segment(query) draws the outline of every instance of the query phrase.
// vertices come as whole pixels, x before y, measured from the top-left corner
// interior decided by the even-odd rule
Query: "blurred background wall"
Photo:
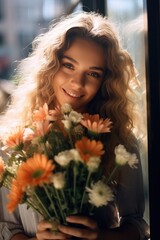
[[[57,19],[64,14],[67,14],[73,11],[72,10],[76,11],[81,8],[80,1],[72,0],[11,0],[0,0],[0,78],[5,79],[9,79],[11,76],[15,68],[15,66],[20,59],[26,57],[31,49],[31,43],[34,37],[43,32],[48,28],[48,24],[52,19]]]
[[[0,0],[0,114],[4,111],[7,103],[8,103],[10,95],[14,88],[15,83],[15,79],[13,79],[13,74],[19,61],[23,58],[27,57],[32,48],[32,42],[35,37],[41,33],[47,31],[50,21],[54,20],[58,20],[62,15],[68,14],[75,11],[82,11],[82,5],[81,1],[73,0],[8,0]]]

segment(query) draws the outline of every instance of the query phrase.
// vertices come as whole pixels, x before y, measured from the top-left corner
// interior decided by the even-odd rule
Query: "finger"
[[[92,229],[93,229],[93,230],[98,228],[96,221],[95,221],[92,219],[88,217],[84,216],[70,216],[66,218],[67,222],[80,224]]]
[[[68,239],[70,236],[67,234],[59,232],[58,231],[54,232],[47,230],[45,231],[38,231],[36,234],[37,239],[39,240],[54,239],[61,239],[65,240],[63,239]]]
[[[58,225],[60,224],[56,221],[51,222],[47,221],[40,221],[42,222],[38,223],[37,228],[38,230],[43,231],[47,229],[50,229],[54,231],[54,230],[58,230]]]
[[[52,223],[47,221],[42,221],[38,223],[37,226],[37,230],[39,231],[43,231],[47,229],[51,229],[52,227]]]
[[[97,239],[98,235],[98,232],[93,230],[85,229],[78,228],[74,228],[66,226],[61,225],[58,227],[61,232],[77,237],[84,239]]]

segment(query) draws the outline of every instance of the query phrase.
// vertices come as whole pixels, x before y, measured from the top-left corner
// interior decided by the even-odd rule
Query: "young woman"
[[[129,54],[121,46],[116,33],[111,23],[104,17],[96,13],[88,13],[84,12],[71,15],[62,19],[60,22],[52,26],[49,31],[42,36],[37,37],[34,42],[32,54],[27,58],[23,60],[19,67],[18,75],[22,82],[14,93],[12,103],[2,120],[3,130],[18,124],[28,125],[33,111],[41,106],[46,102],[50,109],[67,102],[72,105],[73,109],[81,113],[88,112],[91,114],[99,114],[103,118],[109,117],[113,123],[113,127],[109,137],[104,136],[103,142],[106,147],[103,170],[106,175],[113,169],[114,163],[114,149],[117,144],[123,144],[130,152],[135,153],[139,159],[138,146],[132,131],[136,129],[134,118],[135,114],[133,106],[132,86],[136,86],[138,83],[134,66]],[[38,215],[31,210],[27,210],[25,204],[19,205],[14,214],[10,214],[5,210],[7,189],[1,189],[1,201],[0,210],[1,232],[0,239],[11,240],[15,240],[36,239],[40,240],[49,239],[67,239],[73,237],[77,237],[81,239],[133,240],[146,239],[148,228],[148,224],[143,220],[144,206],[144,201],[142,175],[141,165],[139,160],[138,168],[134,169],[127,167],[122,168],[115,180],[116,184],[115,189],[115,201],[105,207],[99,209],[95,215],[94,219],[86,216],[68,216],[67,222],[82,224],[81,228],[66,226],[59,226],[59,230],[56,234],[51,231],[52,224],[41,220]]]

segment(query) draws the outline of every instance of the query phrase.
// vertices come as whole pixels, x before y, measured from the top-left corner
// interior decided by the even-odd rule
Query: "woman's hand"
[[[60,239],[64,239],[62,240],[69,239],[70,237],[67,233],[63,233],[57,230],[53,230],[53,229],[57,229],[57,227],[54,222],[52,223],[45,221],[40,221],[42,222],[38,223],[37,227],[37,231],[36,236],[38,240],[55,239],[59,240]]]
[[[91,218],[84,216],[70,216],[66,219],[68,223],[79,224],[82,226],[80,228],[76,227],[72,227],[68,226],[60,225],[58,228],[62,233],[77,237],[81,239],[98,239],[98,227],[96,222]]]

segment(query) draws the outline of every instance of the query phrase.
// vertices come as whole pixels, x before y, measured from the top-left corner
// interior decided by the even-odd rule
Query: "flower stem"
[[[44,151],[46,156],[49,157],[48,154],[48,152],[45,142],[43,142]]]
[[[61,201],[59,195],[58,191],[55,189],[56,195],[58,200],[59,208],[61,215],[62,218],[64,223],[66,223],[65,215],[62,209]]]
[[[88,185],[89,180],[91,175],[91,172],[89,171],[86,182],[83,194],[80,207],[80,214],[81,212],[83,207],[83,203],[85,198],[86,192],[86,188]]]
[[[71,133],[68,129],[67,133],[68,131],[69,140],[72,148],[74,148],[74,146]]]
[[[27,156],[24,150],[22,148],[21,153],[23,158],[24,156],[25,161],[27,158]]]
[[[12,178],[14,178],[14,174],[7,170],[6,170],[3,175],[2,179],[0,183],[0,187],[4,186],[5,187],[8,189],[12,188],[11,187],[12,182]]]
[[[108,184],[118,169],[119,167],[120,166],[116,165],[113,170],[106,182],[106,184]]]
[[[37,192],[33,191],[36,198],[42,207],[47,216],[47,218],[52,219],[52,217],[47,209],[44,205],[40,198],[39,197],[36,193]]]
[[[76,164],[74,164],[73,173],[74,173],[74,177],[73,184],[74,184],[73,188],[74,200],[76,196],[76,184],[77,172],[77,168]]]
[[[59,219],[59,216],[58,215],[55,207],[51,197],[49,193],[47,188],[46,187],[44,183],[43,186],[43,187],[46,193],[46,194],[50,201],[51,205],[56,217]]]
[[[90,216],[92,214],[95,207],[95,206],[92,205],[89,211]]]
[[[60,191],[63,201],[64,204],[65,202],[65,208],[68,209],[68,201],[66,199],[63,189],[60,189]]]
[[[77,182],[76,184],[77,180],[77,166],[74,162],[73,173],[73,199],[74,209],[77,209],[76,198],[76,188]]]
[[[65,203],[67,203],[64,192],[61,188],[61,194]]]
[[[27,205],[36,211],[41,215],[43,216],[42,210],[41,212],[39,209],[40,208],[33,206],[35,205],[31,203],[33,202],[30,202],[28,199],[27,201]]]

